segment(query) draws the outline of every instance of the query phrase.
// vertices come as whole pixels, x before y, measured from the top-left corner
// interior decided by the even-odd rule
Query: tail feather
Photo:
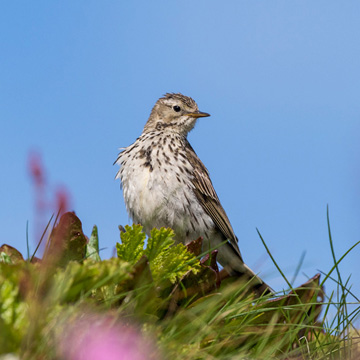
[[[259,297],[263,295],[272,295],[275,293],[273,289],[266,283],[256,274],[245,264],[243,263],[241,267],[241,270],[237,269],[227,269],[230,275],[235,276],[240,278],[244,278],[245,281],[249,283],[250,290],[252,291]]]
[[[244,263],[240,255],[233,246],[227,243],[218,248],[218,261],[231,276],[242,278],[245,282],[249,283],[249,290],[253,291],[256,295],[260,297],[262,295],[274,294],[274,290],[267,284],[252,270]]]
[[[256,285],[255,285],[257,288],[261,293],[261,294],[265,293],[266,294],[274,294],[274,290],[266,283],[245,264],[244,263],[244,267],[246,270],[246,274],[249,278],[254,280],[255,282],[256,280]]]

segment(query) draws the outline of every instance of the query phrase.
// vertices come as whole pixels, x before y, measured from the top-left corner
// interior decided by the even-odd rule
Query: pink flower
[[[68,211],[69,207],[70,197],[67,191],[64,187],[61,188],[59,188],[56,193],[56,212],[58,212],[60,216],[61,215]]]
[[[29,169],[31,176],[33,179],[37,187],[41,187],[44,186],[45,182],[45,175],[43,165],[41,160],[41,156],[36,152],[31,152],[29,158]]]
[[[159,359],[158,352],[150,341],[144,338],[140,331],[133,326],[121,324],[109,316],[93,315],[88,314],[83,317],[74,321],[77,323],[70,327],[70,328],[60,341],[60,354],[63,359],[70,360],[136,360]]]

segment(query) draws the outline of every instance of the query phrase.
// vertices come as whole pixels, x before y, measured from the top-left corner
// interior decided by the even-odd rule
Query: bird
[[[174,242],[187,244],[201,236],[203,240],[203,250],[218,248],[217,260],[229,274],[239,276],[249,283],[253,292],[259,296],[272,293],[272,289],[244,263],[238,244],[238,239],[214,189],[208,170],[197,155],[187,139],[187,135],[194,127],[198,119],[210,116],[210,114],[200,111],[197,104],[192,98],[179,93],[167,93],[157,100],[144,127],[142,132],[135,142],[127,147],[122,148],[115,162],[120,166],[115,179],[120,179],[125,203],[129,215],[133,222],[142,225],[145,232],[148,236],[153,228],[169,227],[173,229],[175,234]]]

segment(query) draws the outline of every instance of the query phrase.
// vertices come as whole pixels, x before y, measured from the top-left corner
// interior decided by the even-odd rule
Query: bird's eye
[[[180,112],[181,108],[179,106],[175,105],[174,107],[173,105],[173,110],[176,112]]]

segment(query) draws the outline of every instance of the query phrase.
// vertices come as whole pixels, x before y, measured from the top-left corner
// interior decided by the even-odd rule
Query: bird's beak
[[[209,114],[198,110],[193,112],[187,113],[188,116],[196,118],[205,117],[207,117],[211,115]]]

